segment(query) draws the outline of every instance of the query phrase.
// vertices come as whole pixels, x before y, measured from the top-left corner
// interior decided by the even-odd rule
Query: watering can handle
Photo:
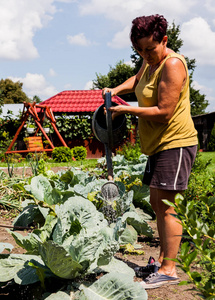
[[[112,132],[112,117],[111,113],[109,109],[112,105],[111,100],[111,93],[109,92],[107,93],[105,93],[105,98],[106,116],[106,122],[108,139],[108,143],[106,144],[105,145],[106,158],[107,162],[108,174],[108,180],[113,180],[113,175],[112,156],[113,139]]]
[[[111,92],[107,92],[109,93],[105,93],[105,99],[106,115],[106,121],[108,137],[108,146],[111,150],[113,146],[112,126],[112,115],[110,111],[109,112],[109,108],[112,106],[111,99]]]

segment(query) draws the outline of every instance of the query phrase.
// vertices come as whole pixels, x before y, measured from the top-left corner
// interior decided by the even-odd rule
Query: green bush
[[[209,151],[215,151],[215,122],[213,128],[214,129],[212,129],[209,141],[208,148]]]
[[[52,153],[52,157],[54,161],[59,162],[68,162],[72,160],[72,153],[71,149],[67,147],[61,146],[62,147],[57,147],[53,149]]]
[[[78,146],[71,149],[72,150],[72,154],[74,158],[78,161],[83,160],[87,157],[87,151],[85,147],[81,146]]]
[[[131,161],[135,159],[138,159],[141,154],[142,154],[139,141],[138,139],[135,144],[132,144],[132,143],[128,141],[121,147],[117,150],[116,149],[116,154],[123,155],[127,160]]]
[[[17,153],[11,153],[13,154],[9,154],[5,155],[5,161],[8,163],[17,163],[22,161],[23,159],[21,154]]]

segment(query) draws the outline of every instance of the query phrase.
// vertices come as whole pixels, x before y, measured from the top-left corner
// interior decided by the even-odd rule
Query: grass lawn
[[[78,161],[64,162],[58,163],[53,160],[51,160],[49,159],[46,163],[47,166],[52,167],[74,167],[91,168],[95,168],[95,167],[97,163],[97,159],[86,159],[82,161]],[[28,167],[29,165],[30,164],[26,161],[22,161],[24,162],[14,163],[14,167]],[[7,163],[0,162],[0,167],[5,168],[9,167],[8,166]]]
[[[48,165],[51,167],[59,167],[63,166],[74,167],[95,167],[97,163],[97,159],[86,159],[82,161],[74,161],[62,163],[58,163],[52,160],[50,160],[48,161]]]

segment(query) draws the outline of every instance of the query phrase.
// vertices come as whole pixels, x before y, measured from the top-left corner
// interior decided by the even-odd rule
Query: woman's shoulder
[[[177,53],[173,51],[174,52],[169,53],[167,56],[163,65],[162,72],[161,71],[162,76],[175,76],[175,71],[176,73],[177,71],[178,77],[180,73],[182,77],[185,78],[187,77],[187,73],[188,71],[186,61],[183,55],[177,54]]]
[[[167,68],[173,66],[185,66],[186,69],[186,61],[183,55],[177,53],[173,51],[169,51],[166,57],[164,62],[163,67]]]
[[[167,52],[166,60],[170,59],[171,58],[178,58],[178,59],[183,61],[184,63],[185,61],[185,60],[184,56],[178,53],[177,53],[170,49],[168,49]]]

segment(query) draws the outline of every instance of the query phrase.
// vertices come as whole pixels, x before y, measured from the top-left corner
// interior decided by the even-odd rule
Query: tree
[[[171,27],[168,27],[167,32],[168,40],[167,47],[168,47],[174,51],[178,53],[180,49],[183,45],[183,41],[179,38],[180,32],[180,27],[175,25],[175,23],[173,22]]]
[[[190,78],[190,97],[191,111],[191,115],[194,116],[202,114],[204,114],[206,109],[208,105],[208,100],[205,99],[205,95],[200,93],[200,91],[195,89],[192,85],[192,78]]]
[[[115,67],[110,66],[110,70],[107,75],[96,74],[96,80],[93,80],[93,89],[102,89],[105,87],[114,87],[119,85],[132,76],[135,75],[134,69],[135,68],[123,62],[125,61],[119,61],[116,65]],[[126,101],[136,101],[136,97],[133,93],[132,94],[122,95],[119,96]]]
[[[26,102],[30,102],[30,100],[27,96],[22,90],[23,83],[19,82],[13,82],[12,80],[8,79],[1,79],[0,82],[1,99],[3,99],[3,103],[6,104],[21,103]]]
[[[38,98],[40,97],[36,95],[34,96],[33,97],[32,102],[35,102],[39,104],[41,102],[42,102],[40,98]]]
[[[0,89],[0,115],[2,112],[2,108],[1,108],[4,103],[4,100],[2,95],[2,91]]]

